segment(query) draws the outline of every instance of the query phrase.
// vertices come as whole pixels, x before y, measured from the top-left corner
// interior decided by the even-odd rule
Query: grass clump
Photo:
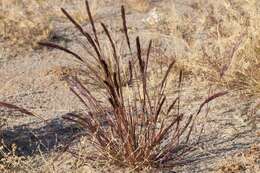
[[[34,48],[38,46],[37,43],[39,41],[46,40],[50,37],[52,30],[52,26],[50,22],[50,18],[46,15],[37,15],[41,12],[43,12],[43,10],[37,2],[33,0],[25,1],[7,0],[3,0],[0,5],[1,10],[0,13],[0,22],[1,20],[0,29],[0,35],[4,40],[8,41],[8,46],[27,47],[32,47]]]
[[[260,79],[259,66],[259,24],[258,6],[259,6],[258,2],[254,0],[250,1],[238,0],[240,1],[219,1],[209,1],[203,5],[200,0],[196,7],[201,11],[194,13],[197,14],[196,19],[202,19],[195,22],[198,22],[191,27],[195,29],[195,34],[188,36],[194,38],[201,35],[203,38],[197,40],[193,38],[193,44],[189,44],[191,51],[191,58],[187,58],[184,63],[193,73],[209,81],[214,84],[218,84],[234,91],[240,91],[245,94],[251,96],[259,96],[259,83]]]
[[[0,36],[4,42],[3,46],[7,49],[10,47],[14,47],[19,48],[17,52],[20,53],[24,49],[35,49],[39,47],[37,43],[40,41],[44,41],[52,39],[58,31],[55,30],[56,25],[59,25],[59,21],[63,21],[63,19],[57,11],[57,6],[65,2],[61,0],[1,0],[0,5]],[[84,8],[73,12],[76,18],[81,22],[88,20],[82,12]],[[91,10],[96,10],[96,1],[92,1],[91,6]],[[68,2],[68,6],[73,8],[76,2],[74,1],[72,2]],[[79,8],[83,5],[79,3]]]
[[[253,144],[250,148],[244,151],[231,156],[229,156],[220,162],[218,166],[219,166],[217,173],[224,173],[235,172],[233,173],[245,172],[256,173],[260,171],[260,167],[258,163],[260,158],[260,145],[258,144]]]
[[[221,92],[208,97],[198,108],[196,112],[187,116],[182,112],[180,92],[182,84],[182,72],[180,72],[177,88],[178,92],[175,98],[167,94],[169,76],[176,60],[171,61],[168,66],[160,76],[160,81],[156,82],[152,81],[154,72],[150,72],[149,63],[152,46],[152,41],[149,42],[147,50],[143,51],[143,45],[138,36],[135,40],[136,46],[131,45],[127,27],[124,7],[121,8],[123,32],[129,52],[128,58],[121,52],[119,52],[118,46],[113,39],[106,25],[101,22],[101,27],[103,30],[108,42],[104,45],[97,32],[96,26],[93,20],[89,6],[88,1],[86,1],[87,12],[92,28],[92,35],[83,29],[78,22],[64,9],[61,10],[65,15],[88,41],[83,45],[90,54],[89,57],[84,57],[73,51],[53,43],[47,42],[39,42],[40,45],[46,46],[62,50],[74,56],[78,61],[86,66],[89,71],[89,78],[100,88],[98,91],[99,96],[90,90],[90,85],[86,87],[75,77],[67,77],[66,79],[72,91],[86,107],[85,111],[79,114],[71,113],[64,116],[65,119],[76,123],[82,126],[86,130],[85,134],[90,142],[94,146],[96,150],[82,157],[92,160],[112,163],[118,166],[140,169],[149,167],[171,167],[183,162],[186,158],[195,148],[194,146],[199,143],[201,133],[196,138],[192,138],[197,118],[202,111],[203,107],[216,98],[226,94],[226,92]],[[104,98],[99,98],[101,94]]]

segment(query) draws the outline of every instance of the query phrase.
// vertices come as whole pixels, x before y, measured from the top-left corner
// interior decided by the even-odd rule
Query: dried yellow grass
[[[0,35],[7,41],[9,46],[18,46],[29,45],[33,47],[36,47],[38,41],[48,39],[52,30],[52,26],[50,23],[50,18],[44,15],[40,15],[43,10],[36,1],[30,0],[29,1],[3,0],[0,5],[3,10],[0,11],[0,22],[1,20],[0,29]]]
[[[64,4],[66,0],[5,0],[1,0],[0,5],[0,35],[4,40],[6,44],[5,45],[7,48],[11,46],[26,48],[38,48],[37,42],[50,39],[54,33],[54,22],[58,22],[65,18],[61,15],[60,8],[60,4]],[[68,7],[72,6],[76,6],[81,7],[76,9],[70,9],[70,11],[77,20],[81,23],[88,21],[84,6],[84,1],[80,0],[77,1],[73,1],[68,3]],[[97,1],[93,0],[89,7],[92,9],[94,15],[97,8]]]
[[[254,144],[256,145],[252,145],[251,148],[243,152],[241,152],[233,156],[229,157],[223,161],[223,159],[219,164],[219,168],[216,173],[231,173],[229,172],[236,173],[240,173],[245,172],[256,173],[260,172],[260,167],[258,163],[260,158],[260,145],[258,144]]]
[[[124,0],[124,1],[131,9],[141,12],[145,12],[150,8],[150,4],[149,0]]]
[[[189,48],[190,53],[188,58],[182,58],[179,62],[180,66],[184,66],[187,71],[191,72],[202,79],[207,80],[213,83],[223,85],[233,90],[239,90],[248,95],[260,96],[260,74],[259,70],[260,65],[259,58],[260,37],[259,24],[260,16],[258,11],[257,11],[260,6],[258,2],[254,0],[250,1],[243,0],[235,1],[226,1],[222,0],[218,1],[207,1],[199,0],[191,7],[196,9],[197,18],[193,24],[194,19],[193,16],[181,16],[178,28],[187,44]],[[204,37],[202,39],[196,37]],[[174,34],[179,36],[179,33]]]

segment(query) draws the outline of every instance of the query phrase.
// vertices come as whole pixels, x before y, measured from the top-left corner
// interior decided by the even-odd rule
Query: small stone
[[[143,20],[145,21],[144,22],[148,24],[149,25],[156,25],[160,23],[160,21],[162,21],[163,16],[160,12],[158,8],[153,8],[149,13],[147,18]]]

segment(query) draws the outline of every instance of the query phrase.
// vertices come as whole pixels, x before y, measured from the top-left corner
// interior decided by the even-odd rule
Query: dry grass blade
[[[85,32],[84,34],[86,37],[91,46],[93,47],[98,57],[99,61],[102,59],[100,52],[97,47],[91,36],[87,33]]]
[[[87,88],[80,83],[77,78],[66,78],[66,82],[67,81],[69,85],[71,90],[73,90],[73,91],[78,97],[79,98],[88,105],[88,108],[95,108],[95,111],[98,112],[102,112],[103,108],[102,107],[96,99],[90,92]],[[88,103],[90,104],[87,104]]]
[[[152,44],[152,40],[150,40],[147,52],[146,60],[145,64],[146,62],[145,69],[146,74],[147,72],[148,64],[150,56]]]
[[[36,117],[42,120],[43,121],[44,121],[46,120],[42,117],[23,108],[17,106],[9,103],[1,102],[0,103],[0,107],[2,107],[14,110],[27,115]]]
[[[113,51],[113,56],[116,63],[117,73],[114,73],[114,82],[116,86],[118,91],[119,91],[118,94],[123,95],[122,88],[123,83],[122,85],[121,73],[120,75],[121,71],[119,62],[119,58],[118,58],[115,44],[106,26],[104,23],[101,23],[102,26],[108,38]],[[116,79],[118,78],[118,83]],[[122,102],[124,101],[122,100],[121,100]]]
[[[181,70],[179,74],[178,89],[178,97],[177,102],[178,100],[177,105],[178,116],[180,113],[180,109],[181,95],[180,96],[181,92],[182,82],[183,75],[183,71]]]
[[[132,85],[133,81],[133,72],[132,63],[130,60],[128,63],[129,77],[129,79],[127,84],[130,86]]]
[[[113,50],[113,56],[117,64],[117,66],[119,66],[118,62],[119,64],[116,50],[115,44],[106,26],[104,23],[101,23],[102,26],[108,38],[110,43]]]
[[[96,29],[93,19],[89,5],[88,0],[85,1],[85,2],[88,15],[89,18],[91,23],[92,28],[95,38],[95,40],[99,48],[100,48],[100,46],[98,38]]]
[[[45,46],[61,50],[68,53],[72,55],[76,58],[82,62],[84,62],[83,58],[82,58],[77,54],[63,47],[53,43],[47,42],[39,42],[38,44],[42,46]]]
[[[169,107],[167,111],[166,115],[170,115],[169,114],[175,105],[176,103],[179,99],[179,97],[177,97],[172,103]]]
[[[198,115],[201,111],[204,106],[211,101],[217,98],[225,95],[229,93],[226,91],[222,92],[221,92],[214,94],[206,99],[200,106],[198,111],[197,114]]]
[[[130,53],[132,53],[131,45],[130,42],[128,34],[128,30],[126,22],[126,18],[124,6],[121,6],[121,15],[123,23],[123,29],[126,39],[127,43]]]
[[[170,72],[173,67],[173,65],[174,65],[176,61],[174,59],[170,64],[161,82],[159,91],[158,94],[158,98],[159,96],[158,100],[156,104],[157,104],[156,106],[158,106],[160,104],[161,100],[164,95],[163,92],[164,94],[164,90],[167,79]],[[155,108],[158,109],[157,107]]]
[[[173,65],[174,65],[176,61],[174,59],[170,64],[165,74],[161,83],[160,91],[161,90],[162,92],[163,86],[164,86],[166,81],[167,81],[167,78],[170,72],[173,67]]]
[[[141,53],[142,55],[141,51],[140,40],[138,36],[136,39],[137,54],[137,56],[139,63],[141,74],[144,74],[145,67],[145,63],[142,59]]]
[[[36,115],[31,112],[25,109],[12,104],[7,103],[3,102],[0,102],[0,106],[2,107],[6,107],[6,108],[15,110],[20,112],[31,116],[35,116]]]
[[[101,55],[95,43],[90,35],[86,32],[84,30],[80,25],[80,24],[73,19],[73,18],[65,9],[61,8],[61,9],[64,14],[75,26],[87,39],[88,41],[94,49],[97,54],[97,55],[100,61],[101,58]]]
[[[154,120],[155,122],[156,123],[158,119],[158,117],[161,111],[162,107],[165,102],[166,98],[166,96],[164,96],[162,100],[159,104],[158,108],[156,112]]]
[[[78,22],[76,22],[73,18],[65,9],[61,8],[61,10],[66,17],[75,25],[78,30],[79,28],[79,30],[84,36],[84,32],[85,33],[83,29]]]

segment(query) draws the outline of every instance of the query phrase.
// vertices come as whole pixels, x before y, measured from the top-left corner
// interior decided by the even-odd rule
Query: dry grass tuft
[[[192,72],[204,80],[207,80],[215,84],[223,85],[228,88],[237,91],[238,90],[247,95],[259,97],[260,90],[259,86],[260,80],[259,65],[260,67],[259,58],[259,21],[260,17],[258,13],[259,4],[256,0],[248,1],[241,0],[237,1],[208,1],[205,3],[201,3],[205,1],[199,0],[190,5],[192,10],[190,14],[179,16],[180,20],[178,24],[179,31],[189,47],[189,58],[181,60],[180,64],[186,67],[186,70]]]
[[[44,41],[49,40],[53,35],[55,31],[54,26],[59,21],[63,20],[63,15],[62,17],[58,11],[57,13],[57,8],[66,1],[60,0],[11,0],[1,0],[0,5],[0,35],[5,42],[4,46],[7,48],[11,47],[22,48],[38,48],[38,41]],[[85,14],[85,9],[81,6],[84,6],[81,1],[72,1],[67,3],[74,7],[77,2],[77,7],[82,7],[77,10],[78,11],[72,10],[73,14],[78,21],[83,22],[88,20]],[[91,8],[95,13],[97,6],[97,1],[95,0],[91,4]]]
[[[160,81],[153,85],[152,74],[157,72],[149,72],[150,66],[150,55],[152,47],[152,41],[150,41],[145,52],[143,50],[144,46],[138,37],[135,38],[136,46],[132,45],[129,39],[126,21],[125,10],[123,5],[121,9],[123,29],[126,42],[129,51],[130,57],[125,57],[123,53],[119,51],[118,46],[113,39],[107,26],[103,23],[100,24],[109,42],[103,45],[97,33],[96,26],[93,20],[89,8],[87,8],[88,17],[90,20],[92,28],[92,35],[86,31],[81,26],[65,9],[61,9],[64,14],[86,39],[88,42],[85,46],[89,46],[86,50],[90,53],[89,57],[84,57],[70,50],[53,43],[47,42],[39,42],[40,45],[62,50],[70,54],[79,62],[86,66],[89,70],[88,76],[95,84],[101,88],[99,94],[103,95],[105,99],[100,99],[94,93],[90,91],[89,86],[85,87],[76,77],[67,77],[67,81],[72,91],[86,107],[86,110],[80,114],[69,113],[63,117],[65,119],[74,122],[82,126],[86,131],[85,135],[88,136],[89,143],[96,147],[94,151],[82,156],[77,155],[80,152],[71,152],[78,157],[81,157],[87,160],[94,160],[103,163],[110,163],[122,167],[129,167],[138,170],[149,167],[172,167],[182,163],[191,152],[195,150],[194,146],[199,143],[201,134],[193,137],[193,131],[196,125],[196,120],[202,111],[203,107],[213,100],[227,93],[228,92],[221,92],[208,97],[199,107],[197,111],[190,115],[185,115],[180,105],[181,100],[180,96],[183,74],[181,70],[177,85],[178,93],[176,97],[167,95],[166,90],[168,87],[168,79],[176,59],[173,59],[166,68],[161,69],[160,75]],[[88,0],[85,5],[88,7]]]
[[[13,171],[20,171],[25,168],[23,162],[24,164],[23,160],[25,159],[24,157],[20,157],[16,156],[15,152],[16,148],[16,146],[14,145],[12,146],[12,150],[8,152],[5,152],[4,150],[4,146],[1,145],[0,148],[0,171],[3,172],[7,172],[12,170]],[[27,165],[27,169],[28,171],[28,167]]]
[[[34,157],[24,156],[18,156],[16,152],[17,148],[18,147],[14,144],[13,144],[11,149],[6,149],[5,145],[1,143],[0,150],[0,170],[2,173],[19,172],[28,172],[32,173],[43,172],[47,173],[54,172],[59,172],[61,171],[57,171],[57,164],[56,166],[53,158],[52,160],[52,154],[49,154],[48,158],[46,158],[46,155],[39,155]],[[72,171],[72,168],[69,170],[68,171]],[[63,170],[65,170],[64,167]]]
[[[38,15],[44,13],[44,9],[42,9],[40,5],[34,0],[24,1],[10,0],[2,0],[0,6],[1,9],[0,14],[0,19],[1,23],[0,28],[0,34],[3,39],[8,41],[10,47],[11,46],[23,47],[26,46],[37,47],[37,42],[43,40],[47,40],[50,36],[52,30],[52,26],[50,22],[50,18],[45,15]]]
[[[231,173],[229,172],[236,173],[244,173],[242,172],[258,173],[260,170],[259,162],[260,160],[260,148],[259,144],[255,144],[249,149],[245,151],[235,155],[230,158],[225,159],[225,162],[221,161],[221,165],[218,170],[217,173]]]

